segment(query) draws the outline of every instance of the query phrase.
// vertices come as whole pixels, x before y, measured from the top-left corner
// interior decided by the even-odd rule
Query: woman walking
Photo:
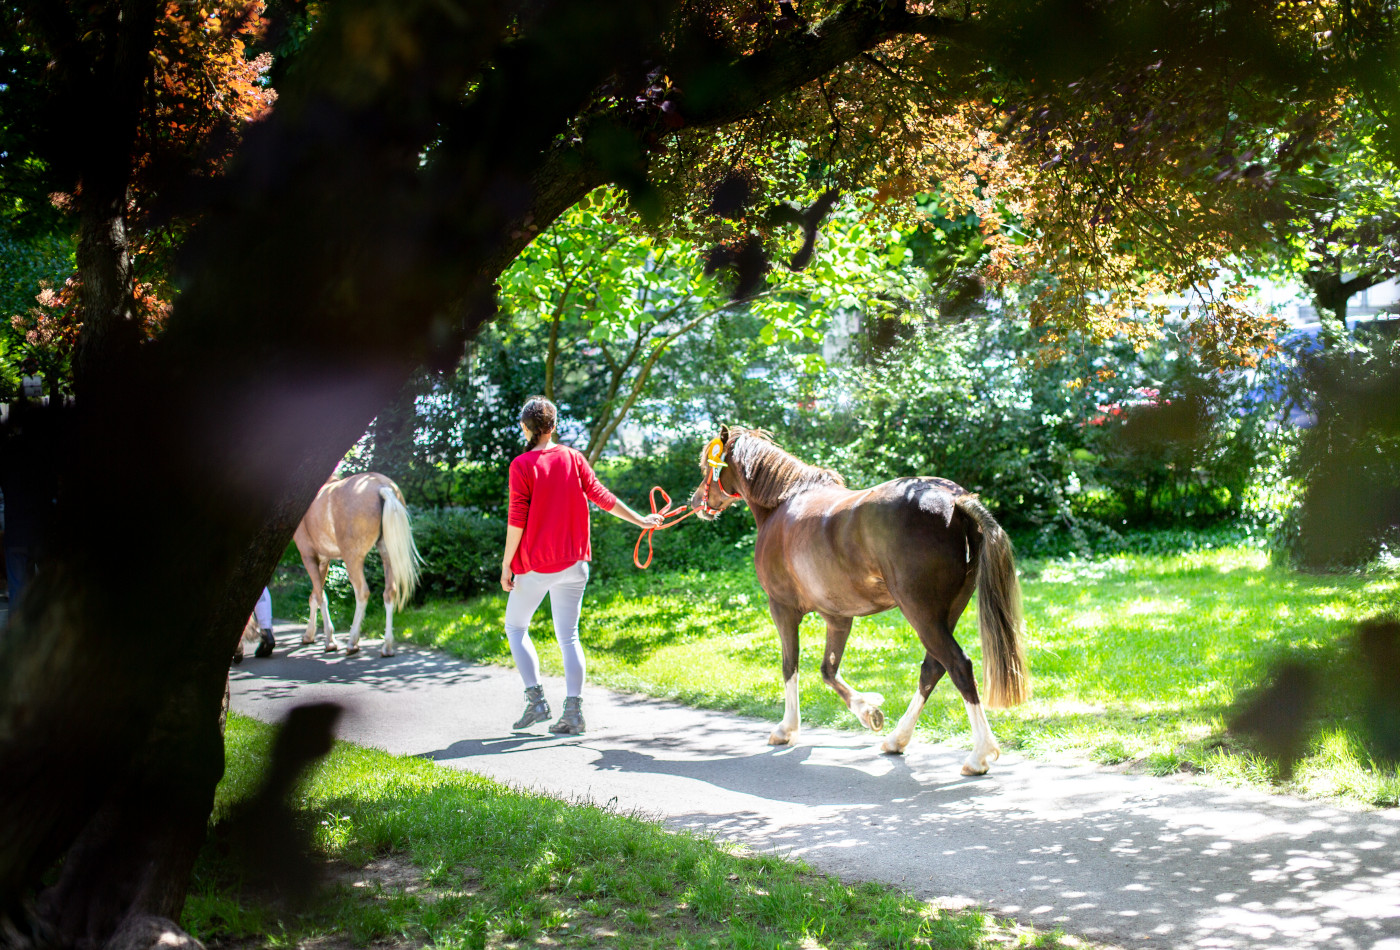
[[[528,399],[520,415],[520,424],[529,440],[527,451],[513,460],[509,474],[509,516],[500,585],[509,595],[504,622],[512,654],[525,685],[525,711],[512,727],[519,730],[550,718],[551,711],[540,684],[538,655],[528,632],[530,620],[547,593],[550,597],[556,638],[561,650],[565,668],[566,694],[562,716],[548,728],[553,734],[582,735],[585,725],[581,710],[581,694],[586,668],[578,630],[581,601],[589,576],[591,555],[588,501],[619,518],[642,528],[660,525],[661,515],[640,516],[601,485],[582,453],[554,442],[558,409],[542,395]]]

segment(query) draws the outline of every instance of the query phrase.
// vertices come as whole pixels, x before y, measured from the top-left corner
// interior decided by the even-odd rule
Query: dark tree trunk
[[[1319,268],[1304,274],[1304,280],[1312,294],[1322,327],[1324,340],[1339,339],[1346,334],[1348,305],[1352,296],[1386,280],[1391,274],[1381,271],[1367,271],[1345,279],[1338,265],[1330,269]]]
[[[103,375],[133,358],[141,333],[138,316],[135,311],[134,282],[132,259],[126,231],[124,187],[118,195],[104,197],[83,195],[76,258],[80,280],[80,314],[83,324],[73,358],[74,389],[79,394],[101,388]]]
[[[369,470],[381,473],[394,480],[412,501],[417,495],[414,478],[415,441],[417,430],[417,399],[425,391],[423,374],[415,374],[377,415],[370,428],[371,450],[366,462]]]

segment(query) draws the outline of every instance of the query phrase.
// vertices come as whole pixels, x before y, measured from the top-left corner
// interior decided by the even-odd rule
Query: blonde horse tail
[[[976,522],[982,533],[981,543],[972,545],[978,552],[977,580],[978,614],[983,656],[985,702],[989,707],[998,708],[1018,705],[1030,697],[1030,682],[1024,648],[1022,598],[1010,540],[988,510],[972,495],[964,495],[956,499],[956,506]]]
[[[379,489],[383,503],[381,522],[384,555],[393,578],[393,597],[395,606],[401,610],[411,599],[417,584],[422,560],[414,542],[408,512],[394,487],[386,485]]]

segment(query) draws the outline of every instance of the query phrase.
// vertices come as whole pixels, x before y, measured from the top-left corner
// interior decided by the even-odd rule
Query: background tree
[[[271,53],[251,54],[263,27],[263,4],[241,0],[170,1],[95,7],[9,4],[1,65],[6,85],[0,104],[0,191],[6,197],[6,226],[41,248],[72,227],[68,218],[76,216],[76,273],[47,273],[53,295],[34,307],[38,281],[27,287],[28,305],[7,311],[27,349],[45,362],[52,386],[71,368],[80,379],[99,368],[141,340],[153,337],[166,317],[173,291],[166,275],[174,248],[191,223],[189,191],[206,186],[219,173],[237,145],[245,125],[265,114],[276,96],[262,79],[271,62]],[[103,38],[134,18],[129,45],[105,46]]]
[[[1354,295],[1400,274],[1400,215],[1397,211],[1400,171],[1379,139],[1384,127],[1357,102],[1351,102],[1334,130],[1329,130],[1313,158],[1296,170],[1294,179],[1285,191],[1278,218],[1270,224],[1283,273],[1300,278],[1311,294],[1317,312],[1327,331],[1324,338],[1336,340],[1345,334],[1348,302]]]

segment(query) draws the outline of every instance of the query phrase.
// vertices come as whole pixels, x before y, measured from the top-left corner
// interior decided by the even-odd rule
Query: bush
[[[653,534],[654,558],[650,569],[663,571],[701,569],[741,562],[751,557],[755,521],[745,505],[737,505],[716,521],[705,523],[692,515],[676,527]],[[632,508],[643,514],[650,513],[649,493],[654,485],[667,490],[675,506],[685,505],[703,477],[699,467],[700,442],[674,444],[668,451],[647,457],[603,459],[597,469],[600,480]],[[595,576],[619,576],[634,572],[633,555],[640,529],[611,516],[593,513],[593,543]],[[646,560],[646,542],[642,543],[641,559]],[[658,495],[658,508],[665,503]]]
[[[498,582],[506,532],[505,518],[485,514],[466,508],[413,509],[413,530],[415,541],[424,560],[417,598],[465,598],[495,588]]]
[[[1289,432],[1279,424],[1281,408],[1258,396],[1244,375],[1210,372],[1178,362],[1171,367],[1161,389],[1141,389],[1134,403],[1114,405],[1093,421],[1090,446],[1097,454],[1096,477],[1122,505],[1120,521],[1136,525],[1201,523],[1240,516],[1252,487],[1289,442]]]

